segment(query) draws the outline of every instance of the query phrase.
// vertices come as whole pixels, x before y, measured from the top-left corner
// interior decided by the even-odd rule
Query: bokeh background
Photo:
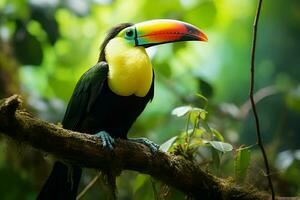
[[[177,19],[191,23],[201,28],[209,37],[209,43],[190,42],[163,45],[149,50],[156,73],[155,98],[135,124],[130,133],[131,137],[146,136],[160,144],[181,132],[185,126],[185,119],[175,117],[170,114],[173,108],[184,105],[193,105],[195,101],[195,94],[199,93],[208,98],[208,120],[210,125],[220,131],[228,142],[236,149],[242,145],[253,145],[256,141],[254,120],[248,103],[250,53],[253,21],[257,2],[249,0],[240,1],[236,0],[138,0],[74,0],[0,0],[0,99],[16,93],[23,95],[26,107],[36,116],[53,123],[60,123],[72,91],[81,74],[95,64],[98,57],[100,44],[109,28],[121,22],[139,22],[151,19],[162,18]],[[277,194],[283,196],[300,196],[300,81],[300,0],[289,1],[264,1],[258,35],[255,84],[258,109],[263,137],[269,158]],[[16,143],[0,135],[0,199],[35,199],[39,189],[47,177],[53,162],[45,158],[45,154],[24,145]],[[132,172],[123,172],[118,181],[118,191],[120,199],[154,199],[151,178]],[[251,164],[249,168],[247,182],[264,191],[267,187],[261,155],[256,146],[251,149]],[[222,160],[219,177],[234,177],[233,162],[234,150]],[[104,194],[101,184],[96,184],[82,199],[97,199]],[[81,188],[89,182],[97,172],[87,169],[82,180]],[[175,191],[171,199],[182,199],[183,195]]]

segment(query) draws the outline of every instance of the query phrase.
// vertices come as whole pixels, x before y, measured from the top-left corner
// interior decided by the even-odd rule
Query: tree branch
[[[174,156],[159,152],[153,155],[146,146],[125,140],[116,139],[116,144],[113,151],[108,151],[102,148],[101,142],[96,136],[66,130],[60,127],[35,118],[25,111],[21,109],[21,101],[19,96],[15,95],[1,101],[0,104],[0,132],[9,137],[17,141],[25,143],[35,148],[48,152],[65,161],[83,167],[102,169],[131,170],[150,175],[155,178],[197,199],[246,199],[264,199],[263,195],[252,188],[245,188],[235,185],[232,180],[220,179],[208,173],[201,170],[197,164],[186,160],[179,156]]]
[[[255,54],[256,48],[257,32],[257,28],[259,20],[261,8],[263,0],[258,0],[258,4],[254,21],[253,28],[253,35],[252,42],[251,57],[250,70],[251,74],[250,77],[250,87],[249,96],[252,108],[256,126],[256,131],[257,143],[260,148],[262,155],[264,160],[269,187],[271,191],[271,196],[272,200],[275,200],[275,194],[271,177],[270,173],[270,169],[268,161],[268,158],[264,148],[260,130],[259,118],[258,116],[253,93],[254,95],[255,73]]]

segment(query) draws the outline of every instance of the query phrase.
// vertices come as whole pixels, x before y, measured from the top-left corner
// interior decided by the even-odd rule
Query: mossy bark
[[[9,137],[15,140],[29,145],[40,150],[50,153],[67,162],[78,165],[82,167],[102,169],[113,169],[117,171],[128,170],[132,170],[149,175],[179,190],[196,199],[213,199],[220,200],[224,199],[254,200],[265,199],[261,193],[252,188],[238,186],[232,181],[218,178],[200,169],[198,165],[179,156],[170,155],[162,152],[152,154],[146,146],[125,140],[117,139],[115,147],[113,151],[108,151],[102,148],[101,142],[96,136],[66,130],[56,125],[45,122],[34,117],[21,108],[21,101],[19,96],[15,95],[0,102],[0,132]]]

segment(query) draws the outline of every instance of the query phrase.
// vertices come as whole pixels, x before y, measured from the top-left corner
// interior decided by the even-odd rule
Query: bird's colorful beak
[[[183,41],[208,41],[207,37],[201,30],[194,26],[190,24],[176,20],[158,19],[156,20],[152,20],[139,23],[135,25],[136,31],[136,45],[141,46],[148,47],[161,44],[168,43]]]

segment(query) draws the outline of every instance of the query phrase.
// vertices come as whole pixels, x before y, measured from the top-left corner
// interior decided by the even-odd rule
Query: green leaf
[[[206,116],[207,112],[205,111],[206,112],[201,112],[200,114],[200,118],[203,120],[207,119],[206,118]]]
[[[208,100],[206,97],[199,93],[197,93],[196,96],[200,98],[201,99],[203,99],[207,104]]]
[[[140,174],[136,177],[133,189],[133,193],[136,193],[145,183],[148,179],[149,177],[146,175]]]
[[[151,177],[147,175],[139,174],[136,178],[133,187],[133,198],[131,199],[139,199],[152,200],[155,198],[153,192],[153,190],[151,182]]]
[[[237,153],[234,161],[235,175],[237,181],[239,182],[243,182],[245,179],[247,172],[248,167],[249,167],[251,156],[251,152],[249,148],[249,147],[245,148],[241,148],[237,149]]]
[[[172,115],[176,115],[177,117],[181,117],[185,115],[190,112],[193,108],[190,106],[180,106],[182,107],[178,107],[172,110]]]
[[[177,115],[175,116],[180,117],[184,116],[189,113],[191,114],[191,121],[194,122],[196,121],[196,117],[197,119],[199,115],[200,117],[200,118],[204,120],[206,117],[207,111],[203,109],[195,107],[189,106],[181,106],[172,110],[172,115]]]
[[[190,145],[190,148],[197,148],[203,146],[205,146],[206,145],[203,139],[201,138],[193,138],[193,139]]]
[[[216,130],[217,129],[211,128],[211,130],[216,139],[221,140],[219,141],[224,142],[224,138],[221,133]]]
[[[160,146],[160,150],[164,152],[167,152],[173,144],[177,138],[177,136],[175,136],[171,138],[165,142],[161,145]]]
[[[200,113],[198,114],[205,113],[206,115],[207,111],[201,108],[193,107],[191,110],[191,112],[196,113]]]
[[[196,128],[194,132],[194,136],[198,136],[198,137],[203,135],[205,133],[205,129],[201,127],[200,128]]]
[[[197,121],[195,120],[200,117],[202,120],[205,120],[207,112],[206,110],[200,108],[194,107],[190,110],[191,116],[191,121],[193,122]]]
[[[218,141],[208,141],[208,143],[210,143],[212,147],[222,152],[222,153],[226,153],[227,152],[232,151],[233,148],[231,144]]]

